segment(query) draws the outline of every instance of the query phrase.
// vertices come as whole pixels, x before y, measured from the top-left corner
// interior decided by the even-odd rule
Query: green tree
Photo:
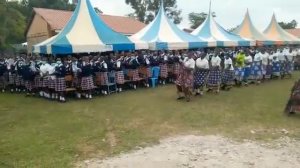
[[[16,1],[0,0],[0,49],[8,48],[11,44],[20,43],[25,41],[25,37],[24,34],[26,26],[26,21],[28,22],[32,14],[33,7],[49,8],[53,9],[70,10],[74,10],[75,6],[69,3],[69,0],[28,0]]]
[[[151,22],[155,17],[157,14],[160,7],[160,0],[125,0],[126,4],[130,5],[133,9],[134,11],[134,13],[130,14],[129,15],[138,19],[138,20],[147,24]],[[182,20],[182,17],[180,17],[181,13],[181,10],[178,9],[177,2],[176,0],[163,0],[164,4],[164,8],[168,16],[175,24],[179,24]]]
[[[284,29],[295,29],[296,28],[298,24],[296,20],[292,20],[291,22],[286,22],[288,23],[282,22],[278,22],[279,25]]]
[[[208,14],[203,12],[199,13],[191,12],[193,13],[190,13],[188,17],[190,22],[191,27],[190,25],[191,30],[192,29],[195,29],[202,24],[205,20]],[[212,13],[213,17],[216,17],[216,15],[214,12]]]
[[[1,24],[0,31],[0,48],[3,49],[8,48],[10,44],[24,42],[25,38],[24,36],[25,24],[26,26],[25,18],[22,14],[17,7],[18,6],[18,2],[12,1],[0,0],[0,26]]]

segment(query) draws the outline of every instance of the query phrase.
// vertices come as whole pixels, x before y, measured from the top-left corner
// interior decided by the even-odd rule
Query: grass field
[[[0,167],[72,167],[76,162],[93,157],[103,157],[125,152],[137,146],[144,146],[157,143],[160,138],[176,134],[196,133],[205,134],[217,134],[239,139],[248,138],[248,139],[265,140],[273,139],[282,136],[281,129],[289,130],[289,136],[300,138],[300,115],[289,117],[283,115],[283,110],[289,96],[291,87],[300,74],[294,74],[294,79],[274,81],[257,86],[253,86],[242,88],[235,88],[229,92],[223,92],[219,95],[206,95],[202,98],[195,98],[189,103],[176,101],[175,86],[170,85],[153,89],[142,89],[135,91],[129,91],[119,95],[115,94],[108,97],[99,97],[90,101],[82,100],[78,101],[74,100],[64,104],[52,102],[37,98],[26,98],[22,95],[0,94]],[[255,134],[249,133],[255,129]]]

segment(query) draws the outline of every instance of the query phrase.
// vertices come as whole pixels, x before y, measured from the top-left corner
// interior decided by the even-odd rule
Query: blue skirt
[[[252,67],[252,75],[255,77],[260,77],[262,74],[262,66],[260,62],[254,62],[253,66]]]
[[[199,69],[195,71],[194,74],[194,85],[197,86],[204,86],[206,82],[207,76],[209,71],[207,70],[199,70]]]
[[[239,81],[242,81],[244,77],[245,69],[241,67],[239,67],[235,69],[235,79]]]
[[[211,71],[210,69],[208,80],[208,86],[215,87],[215,86],[219,86],[221,81],[221,71],[218,69],[212,69]]]
[[[229,85],[233,84],[234,76],[234,72],[235,74],[234,70],[226,70],[223,72],[222,79],[222,83],[225,84]]]
[[[245,67],[244,76],[244,80],[246,80],[250,79],[251,73],[251,67]]]
[[[272,71],[272,75],[279,76],[280,76],[281,69],[281,65],[280,62],[275,62],[274,64],[273,62]]]

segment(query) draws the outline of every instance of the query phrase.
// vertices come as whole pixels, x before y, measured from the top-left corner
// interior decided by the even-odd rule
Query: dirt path
[[[275,141],[270,144],[265,144],[247,141],[241,143],[217,136],[198,136],[191,135],[187,136],[183,136],[162,140],[159,145],[142,149],[126,154],[104,160],[95,159],[84,161],[79,167],[98,168],[199,168],[197,167],[206,168],[257,168],[293,168],[300,167],[300,143],[285,137]]]

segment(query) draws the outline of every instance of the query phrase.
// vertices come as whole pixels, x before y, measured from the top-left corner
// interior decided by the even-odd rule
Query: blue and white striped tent
[[[135,40],[139,40],[144,41],[149,43],[149,49],[154,50],[167,50],[190,49],[206,47],[207,47],[207,43],[201,40],[200,39],[180,30],[173,22],[169,20],[164,10],[164,7],[162,2],[158,13],[155,19],[148,25],[143,29],[137,33],[130,37],[130,39]]]
[[[116,32],[106,25],[94,10],[91,4],[90,0],[79,0],[76,8],[70,20],[61,32],[57,35],[33,47],[33,52],[37,53],[46,54],[64,54],[79,53],[94,52],[117,51],[121,51],[141,49],[148,49],[148,44],[141,42],[133,42],[126,36]]]
[[[205,21],[196,29],[192,32],[192,35],[194,35],[208,42],[209,47],[225,47],[244,46],[255,46],[256,42],[255,41],[250,39],[246,39],[234,34],[229,32],[219,25],[212,16],[211,9],[209,9],[209,13]]]

